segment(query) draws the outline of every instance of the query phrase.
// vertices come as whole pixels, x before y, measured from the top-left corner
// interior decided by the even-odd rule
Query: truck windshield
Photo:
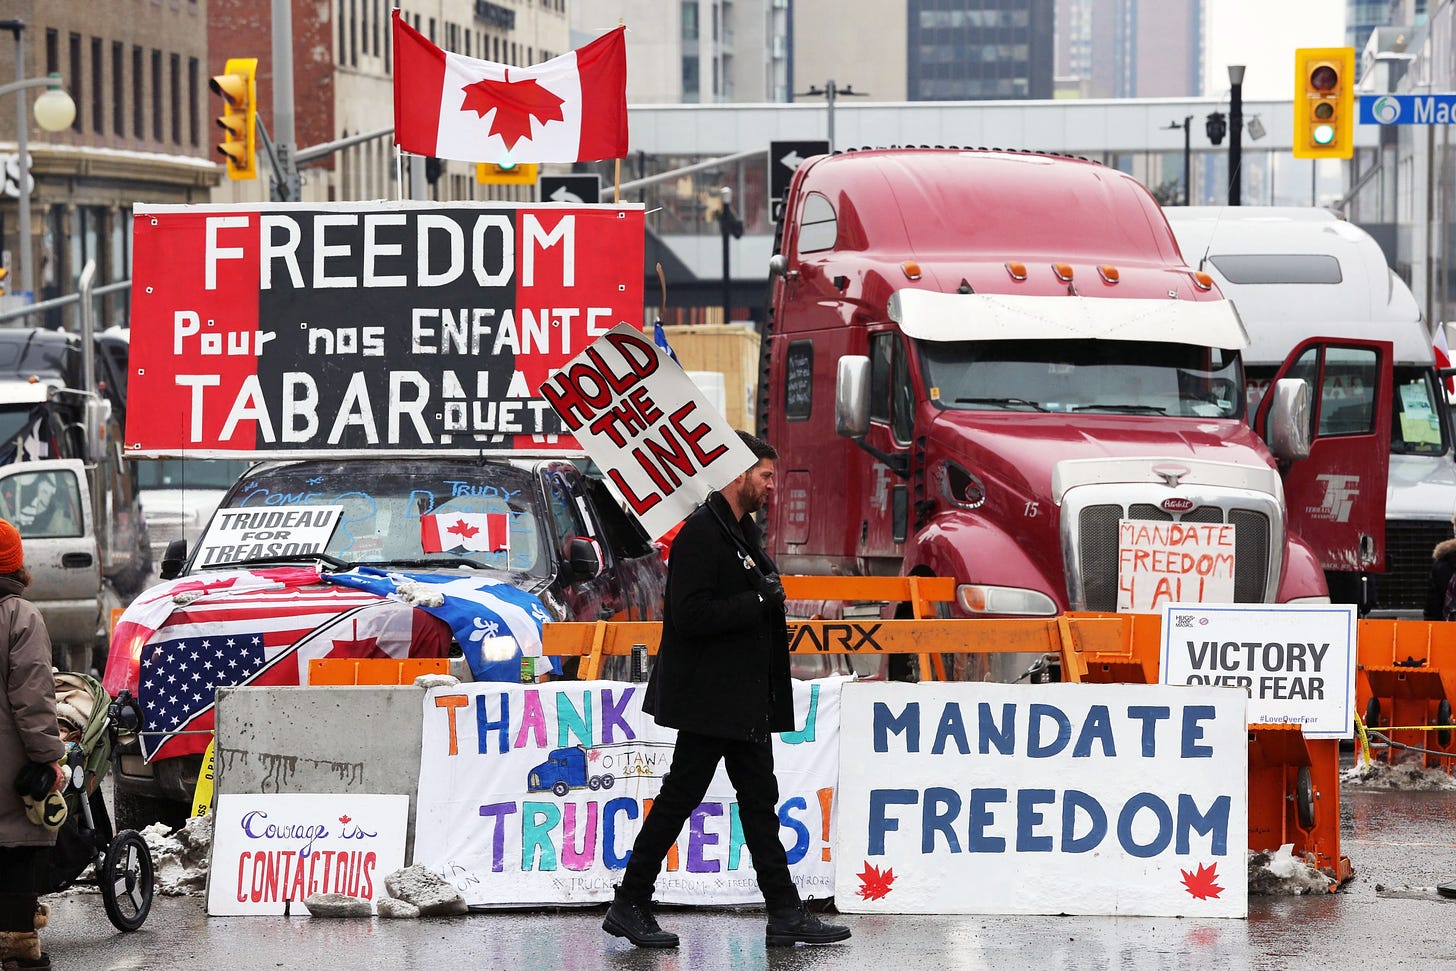
[[[286,510],[307,506],[342,505],[342,513],[323,552],[348,564],[395,565],[408,568],[466,566],[547,576],[550,566],[535,480],[528,471],[500,463],[395,460],[389,461],[356,460],[264,466],[244,477],[219,509]],[[207,568],[224,567],[253,557],[246,542],[240,542],[229,562],[208,559]],[[219,521],[216,515],[199,548],[205,547]],[[504,538],[495,530],[498,523],[505,527]]]
[[[1240,417],[1244,404],[1243,379],[1237,352],[1172,343],[1103,340],[947,342],[920,340],[916,343],[929,396],[946,409],[1144,414],[1223,419]]]

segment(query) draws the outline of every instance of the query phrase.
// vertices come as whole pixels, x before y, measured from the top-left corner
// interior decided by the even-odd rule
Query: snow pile
[[[167,825],[160,823],[153,824],[140,832],[152,853],[156,892],[165,896],[201,895],[204,891],[208,871],[212,838],[212,816],[190,817],[185,827],[174,833],[169,833]]]
[[[444,595],[434,588],[433,584],[406,581],[397,583],[395,589],[394,598],[410,606],[423,607],[441,607],[444,603]]]
[[[1248,893],[1252,895],[1301,895],[1332,892],[1337,882],[1331,877],[1300,859],[1293,856],[1292,849],[1293,844],[1284,844],[1275,852],[1250,852],[1248,858]]]
[[[1340,780],[1342,784],[1364,788],[1421,791],[1449,790],[1456,789],[1456,779],[1443,768],[1424,768],[1418,760],[1409,759],[1390,765],[1381,761],[1373,761],[1367,765],[1358,764],[1341,772]]]

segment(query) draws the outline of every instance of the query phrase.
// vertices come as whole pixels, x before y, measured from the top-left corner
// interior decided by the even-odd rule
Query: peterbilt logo
[[[1185,512],[1193,508],[1194,504],[1193,500],[1183,497],[1171,497],[1164,500],[1160,503],[1160,508],[1168,512],[1178,513]]]

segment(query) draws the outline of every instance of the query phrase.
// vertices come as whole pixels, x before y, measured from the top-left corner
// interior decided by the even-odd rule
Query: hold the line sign
[[[296,206],[139,206],[135,208],[130,397],[148,404],[127,412],[126,447],[128,455],[271,456],[392,452],[478,454],[483,450],[577,448],[537,390],[546,376],[619,322],[642,320],[643,212],[640,206],[558,206],[394,202]]]
[[[711,490],[721,487],[755,464],[756,459],[724,417],[716,411],[678,365],[634,327],[623,323],[608,332],[540,386],[542,395],[596,463],[615,494],[637,518],[650,537],[657,538],[682,520]]]

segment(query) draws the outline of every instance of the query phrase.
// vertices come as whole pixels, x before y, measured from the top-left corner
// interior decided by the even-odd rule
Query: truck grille
[[[1444,520],[1388,520],[1386,524],[1386,573],[1375,576],[1375,609],[1422,612],[1424,608],[1432,563],[1432,551],[1437,544],[1452,537],[1452,525]]]
[[[1077,566],[1076,576],[1069,577],[1069,593],[1074,609],[1093,611],[1116,611],[1118,598],[1118,523],[1122,519],[1171,522],[1212,523],[1231,523],[1235,528],[1235,603],[1263,603],[1269,594],[1271,563],[1271,521],[1268,513],[1257,509],[1201,504],[1180,515],[1170,514],[1154,504],[1133,502],[1125,507],[1119,503],[1100,503],[1083,506],[1079,511],[1064,505],[1064,516],[1075,513],[1076,535],[1071,538]]]

